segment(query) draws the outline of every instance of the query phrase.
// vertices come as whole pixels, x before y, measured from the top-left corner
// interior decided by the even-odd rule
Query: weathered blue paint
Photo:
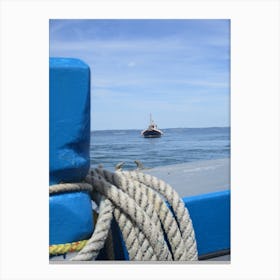
[[[77,182],[83,180],[88,171],[90,163],[89,155],[90,127],[90,69],[85,63],[78,59],[66,58],[50,58],[50,75],[49,79],[50,85],[49,94],[50,92],[49,121],[49,147],[50,169],[50,185],[62,182]]]
[[[50,187],[54,184],[65,182],[80,182],[84,179],[88,172],[90,164],[89,152],[90,138],[90,69],[85,63],[78,59],[66,58],[50,58],[49,64],[50,68],[49,87],[49,141]],[[93,223],[91,201],[88,192],[74,192],[55,195],[51,196],[49,200],[49,232],[50,244],[59,244],[77,241],[89,238],[93,231],[94,226]]]
[[[74,192],[72,193],[66,193],[50,196],[49,203],[49,244],[52,245],[57,244],[61,244],[83,240],[88,239],[93,232],[93,222],[91,201],[90,197],[87,192]]]
[[[189,211],[192,220],[197,242],[198,252],[199,256],[216,252],[227,249],[230,249],[230,190],[224,191],[182,198]]]

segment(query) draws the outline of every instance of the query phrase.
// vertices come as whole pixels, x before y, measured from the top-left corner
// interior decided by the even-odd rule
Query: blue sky
[[[230,20],[180,20],[50,20],[50,57],[71,57],[80,58],[91,67],[91,129],[144,129],[148,125],[150,112],[160,128],[230,126]]]

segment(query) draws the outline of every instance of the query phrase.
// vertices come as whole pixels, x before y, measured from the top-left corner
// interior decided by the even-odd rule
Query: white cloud
[[[53,40],[50,46],[51,52],[60,51],[70,51],[68,50],[77,51],[86,51],[90,52],[94,49],[95,50],[115,52],[124,51],[141,51],[154,52],[160,50],[160,51],[181,50],[188,50],[190,46],[189,46],[183,41],[179,38],[174,37],[170,38],[166,37],[166,38],[159,40],[152,39],[130,40],[94,40],[85,40],[81,43],[82,42],[76,40],[74,41],[69,40],[67,41]]]

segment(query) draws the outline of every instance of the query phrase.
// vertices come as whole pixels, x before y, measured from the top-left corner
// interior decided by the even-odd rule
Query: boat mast
[[[152,114],[150,112],[150,125],[155,125],[155,124],[152,118]]]

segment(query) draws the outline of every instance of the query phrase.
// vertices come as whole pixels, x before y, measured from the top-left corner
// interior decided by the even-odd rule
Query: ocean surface
[[[102,163],[104,168],[113,171],[115,165],[121,162],[125,162],[124,169],[130,170],[136,168],[135,160],[139,160],[143,163],[144,167],[150,168],[174,164],[222,158],[230,158],[230,128],[226,127],[220,128],[214,127],[212,128],[179,128],[161,129],[165,134],[160,138],[144,138],[141,134],[141,130],[114,130],[92,131],[91,136],[90,155],[92,168]]]

